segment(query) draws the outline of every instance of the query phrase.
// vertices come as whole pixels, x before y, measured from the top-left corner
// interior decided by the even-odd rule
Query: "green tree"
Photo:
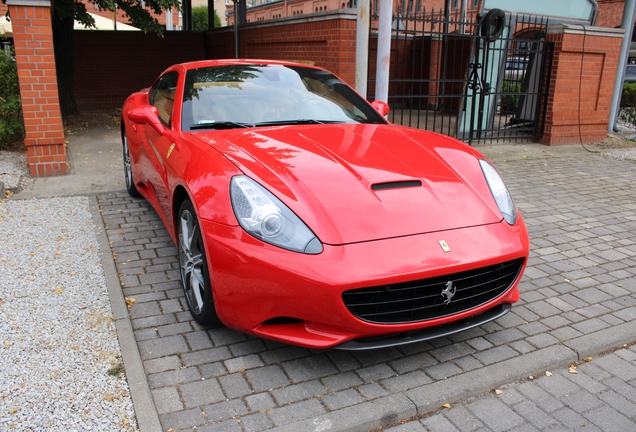
[[[19,84],[16,63],[11,57],[5,55],[4,51],[0,49],[0,150],[5,148],[13,144],[20,142],[24,135],[24,127],[21,115],[21,102],[19,90]]]
[[[208,29],[208,6],[198,6],[193,8],[192,9],[192,29],[198,31],[204,31]],[[216,10],[214,10],[214,28],[221,27],[221,22]]]
[[[52,23],[56,68],[61,111],[63,116],[78,113],[73,91],[74,48],[73,33],[74,20],[91,27],[95,27],[94,19],[88,14],[84,3],[79,0],[52,0]],[[132,25],[139,28],[146,33],[162,34],[163,28],[159,23],[156,18],[151,15],[150,11],[158,15],[171,8],[181,10],[180,0],[95,0],[95,3],[100,10],[114,11],[121,10],[128,16]]]

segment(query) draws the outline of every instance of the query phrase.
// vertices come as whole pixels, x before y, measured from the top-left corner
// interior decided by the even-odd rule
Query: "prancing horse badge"
[[[441,295],[444,299],[443,303],[447,305],[448,304],[450,303],[456,292],[456,288],[451,280],[446,283],[446,287],[442,290]]]
[[[451,250],[449,246],[446,242],[445,240],[439,240],[438,242],[440,245],[443,251],[446,253],[446,252],[450,252]]]
[[[169,148],[167,154],[166,158],[169,158],[176,145],[176,144],[173,143]]]

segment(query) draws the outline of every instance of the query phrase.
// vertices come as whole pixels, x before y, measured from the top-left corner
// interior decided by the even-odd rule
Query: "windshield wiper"
[[[190,125],[190,130],[205,129],[220,129],[243,128],[270,126],[295,125],[310,124],[324,124],[345,123],[340,120],[325,120],[303,119],[297,119],[295,120],[283,120],[269,121],[254,123],[248,123],[228,121],[211,121],[203,120],[196,124]]]
[[[326,120],[304,119],[298,119],[294,120],[280,120],[260,122],[256,123],[255,126],[268,126],[289,125],[314,124],[326,124],[343,123],[343,121],[337,120]]]
[[[243,128],[247,128],[256,126],[252,123],[246,123],[227,121],[201,121],[197,124],[190,125],[190,130],[203,129],[220,129]]]

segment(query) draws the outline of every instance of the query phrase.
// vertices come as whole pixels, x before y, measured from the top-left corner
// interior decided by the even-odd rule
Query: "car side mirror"
[[[371,104],[381,115],[385,117],[389,114],[390,110],[389,105],[385,102],[376,100],[376,101],[371,102]]]
[[[132,123],[139,124],[143,124],[145,123],[151,126],[155,131],[161,135],[165,132],[166,129],[159,119],[158,115],[158,111],[156,107],[149,105],[145,105],[140,107],[139,107],[132,110],[127,113],[127,117]]]

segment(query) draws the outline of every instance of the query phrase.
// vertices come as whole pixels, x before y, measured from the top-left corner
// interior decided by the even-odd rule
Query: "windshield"
[[[187,72],[183,100],[182,130],[187,131],[202,129],[212,129],[310,123],[310,124],[331,123],[386,123],[385,119],[369,104],[349,87],[329,72],[300,66],[264,65],[225,65],[191,70]]]

